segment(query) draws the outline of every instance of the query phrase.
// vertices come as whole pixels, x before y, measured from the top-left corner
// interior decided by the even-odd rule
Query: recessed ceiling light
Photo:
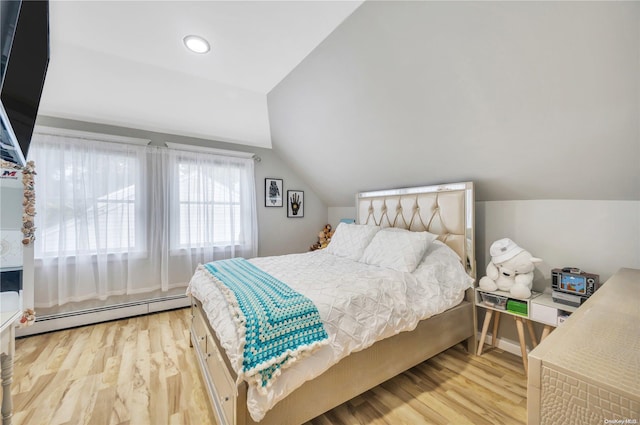
[[[185,45],[189,50],[193,52],[203,54],[201,53],[206,53],[210,50],[210,46],[207,40],[199,36],[195,35],[189,35],[184,37],[183,41]]]

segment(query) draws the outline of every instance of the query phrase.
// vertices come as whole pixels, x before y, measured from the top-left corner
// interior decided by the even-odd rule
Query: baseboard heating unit
[[[179,294],[127,302],[123,302],[88,308],[83,308],[71,311],[39,315],[36,309],[36,322],[31,326],[24,328],[19,328],[15,331],[17,337],[32,335],[92,324],[142,315],[190,306],[190,298],[183,294]]]

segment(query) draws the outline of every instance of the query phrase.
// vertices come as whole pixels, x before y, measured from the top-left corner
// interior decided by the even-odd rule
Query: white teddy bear
[[[527,251],[520,247],[507,237],[494,242],[490,248],[490,253],[492,260],[488,265],[486,271],[486,276],[480,280],[479,286],[482,290],[491,291],[499,290],[509,292],[514,298],[529,298],[531,295],[531,289],[533,280],[535,265],[543,261],[541,259],[534,257]]]

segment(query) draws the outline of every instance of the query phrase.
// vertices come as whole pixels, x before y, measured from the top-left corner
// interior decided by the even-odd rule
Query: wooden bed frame
[[[336,364],[315,379],[308,381],[274,406],[258,424],[263,425],[293,425],[303,423],[329,410],[451,347],[466,340],[468,352],[475,352],[476,319],[473,289],[468,289],[462,303],[442,313],[420,322],[414,331],[401,333],[377,342],[367,349],[353,353]],[[403,228],[415,231],[429,231],[439,235],[439,239],[455,250],[463,260],[470,275],[475,278],[474,225],[474,194],[472,182],[360,193],[355,197],[359,223]],[[192,297],[191,341],[197,355],[203,379],[212,403],[212,409],[219,424],[249,425],[255,423],[250,416],[246,406],[247,386],[245,381],[236,386],[236,376],[198,300]]]

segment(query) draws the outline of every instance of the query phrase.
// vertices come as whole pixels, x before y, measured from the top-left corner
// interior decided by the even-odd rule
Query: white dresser
[[[529,425],[581,424],[640,424],[640,270],[623,268],[612,277],[574,313],[529,354],[527,404]]]

